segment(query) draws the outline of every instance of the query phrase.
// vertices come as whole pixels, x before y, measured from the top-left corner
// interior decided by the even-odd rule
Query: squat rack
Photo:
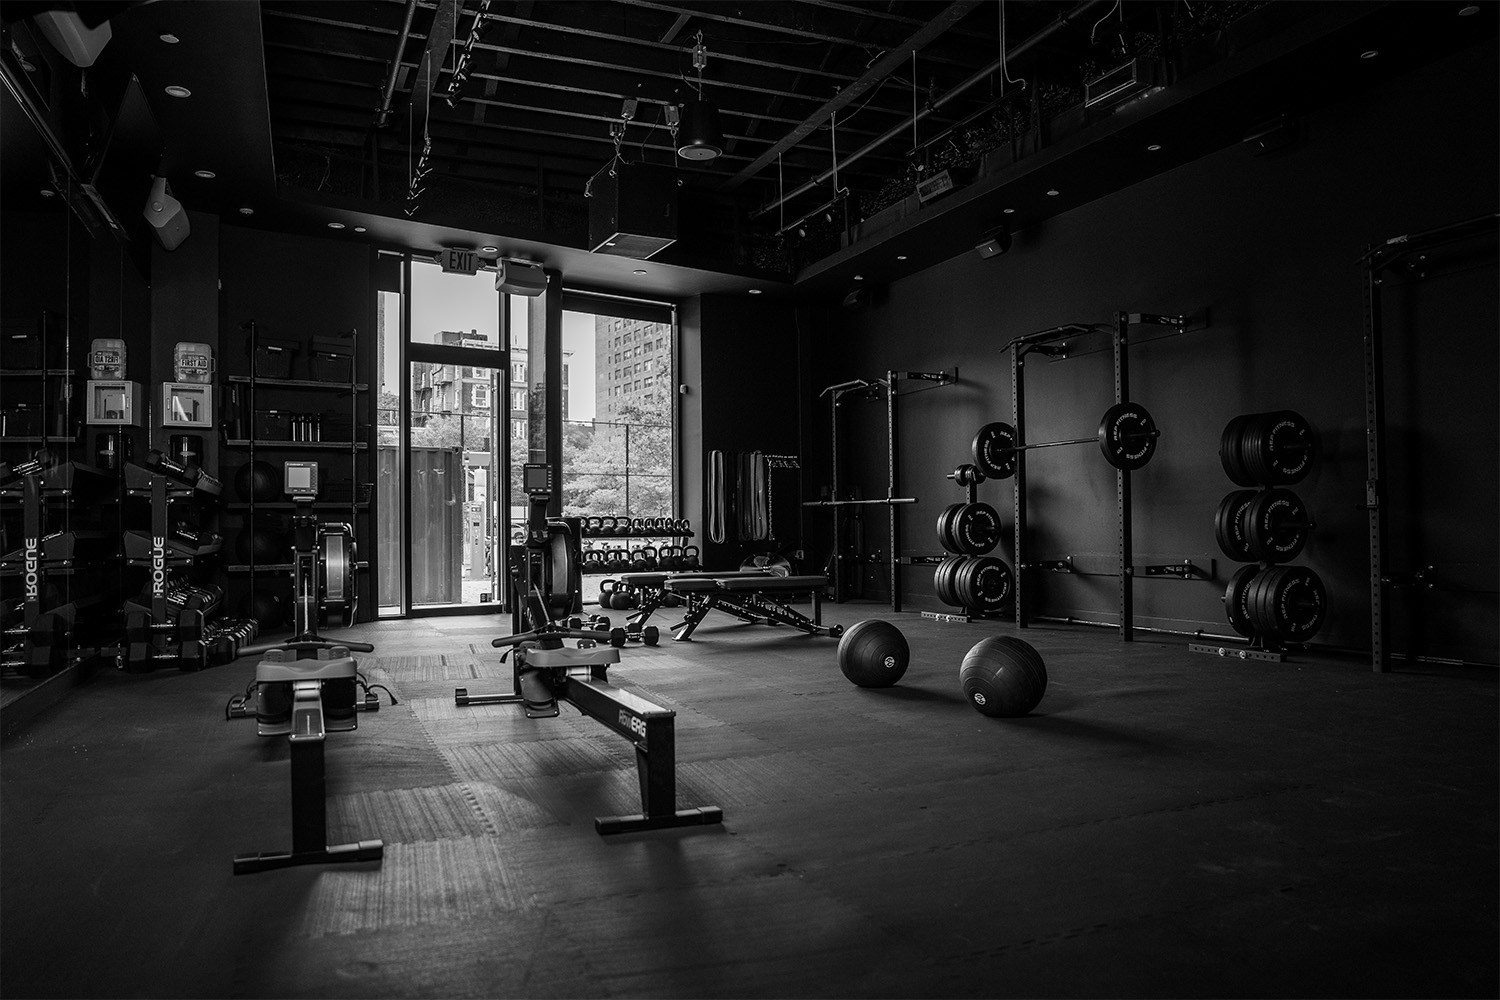
[[[829,507],[832,511],[833,549],[829,574],[833,589],[832,600],[841,604],[848,596],[848,580],[845,564],[855,558],[843,552],[842,535],[843,526],[842,511],[847,506],[882,505],[887,507],[889,530],[889,559],[892,611],[901,611],[900,559],[901,527],[898,506],[918,503],[918,498],[897,496],[900,469],[897,443],[899,439],[898,405],[899,381],[903,379],[948,385],[957,382],[958,370],[956,366],[952,372],[887,371],[884,377],[872,381],[857,379],[826,387],[818,396],[831,396],[831,478],[830,499],[823,501],[805,501],[803,507]],[[839,476],[839,410],[845,397],[874,396],[884,392],[887,403],[888,484],[886,497],[871,499],[846,499],[841,496]]]
[[[1113,383],[1115,404],[1129,403],[1128,348],[1131,326],[1166,326],[1183,333],[1206,325],[1206,313],[1174,316],[1170,315],[1116,312],[1112,324],[1065,324],[1013,338],[1001,350],[1011,352],[1012,419],[1015,431],[1014,518],[1013,549],[1013,599],[1017,628],[1025,628],[1030,623],[1027,602],[1031,590],[1026,584],[1026,570],[1044,565],[1026,563],[1025,539],[1027,528],[1024,371],[1026,354],[1036,353],[1060,360],[1068,357],[1065,338],[1110,331],[1113,350]],[[1122,641],[1133,641],[1133,575],[1131,479],[1129,469],[1116,468],[1116,482],[1119,627]]]
[[[1369,590],[1371,606],[1371,657],[1373,672],[1389,672],[1390,664],[1384,634],[1389,579],[1383,565],[1388,534],[1383,515],[1386,424],[1385,415],[1381,295],[1382,273],[1416,253],[1495,231],[1500,213],[1493,212],[1416,233],[1397,236],[1368,246],[1358,262],[1364,267],[1364,343],[1366,450],[1366,480],[1364,508],[1367,513],[1369,556]]]

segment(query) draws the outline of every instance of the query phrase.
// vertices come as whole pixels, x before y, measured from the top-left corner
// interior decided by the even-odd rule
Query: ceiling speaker
[[[501,259],[497,263],[495,286],[498,291],[506,293],[533,297],[541,295],[546,289],[547,277],[542,264],[530,261]]]
[[[676,241],[678,234],[677,216],[678,208],[676,177],[672,168],[644,163],[625,164],[615,161],[600,170],[589,183],[589,244],[591,252],[643,259],[649,258]]]
[[[723,140],[716,106],[701,98],[693,98],[683,105],[681,116],[681,126],[678,133],[678,157],[692,161],[708,161],[722,154]]]
[[[190,233],[189,220],[180,202],[173,197],[166,178],[154,177],[143,214],[163,248],[169,251],[175,250]]]
[[[1009,250],[1012,244],[1012,237],[1007,227],[1001,227],[984,235],[976,245],[975,249],[983,259],[988,259],[1003,254]]]

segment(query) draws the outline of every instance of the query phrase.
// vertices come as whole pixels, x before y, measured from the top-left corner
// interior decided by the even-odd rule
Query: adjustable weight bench
[[[823,575],[800,575],[782,576],[762,573],[722,574],[668,577],[662,584],[664,590],[687,598],[688,611],[684,621],[671,627],[676,641],[689,640],[693,632],[710,610],[720,610],[753,624],[779,624],[788,625],[808,634],[838,637],[844,631],[841,625],[824,626],[821,621],[821,597],[829,579]],[[812,602],[812,616],[807,616],[789,606],[783,599],[800,594],[810,594]]]
[[[675,571],[635,572],[621,574],[616,578],[620,586],[632,588],[640,593],[640,603],[626,618],[625,627],[628,633],[638,633],[656,610],[666,605],[669,593],[665,586],[667,580],[713,579],[744,577],[765,578],[771,574],[761,570],[718,571]],[[683,598],[691,610],[697,595],[690,591],[672,591],[673,595]]]

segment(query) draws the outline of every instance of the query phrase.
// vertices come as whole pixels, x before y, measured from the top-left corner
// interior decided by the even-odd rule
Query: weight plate
[[[1240,451],[1242,430],[1251,415],[1239,415],[1232,418],[1226,425],[1222,433],[1219,453],[1222,467],[1229,479],[1237,485],[1246,487],[1256,485],[1256,481],[1244,466]]]
[[[1002,530],[998,513],[991,505],[983,502],[958,505],[958,509],[952,516],[949,523],[949,534],[953,542],[952,551],[974,555],[983,555],[993,550],[999,542]]]
[[[961,556],[950,556],[940,563],[935,573],[934,582],[935,593],[942,604],[949,606],[961,606],[954,587],[955,575],[959,566],[967,561],[969,557]]]
[[[1237,571],[1230,579],[1223,598],[1228,621],[1237,633],[1248,638],[1253,636],[1255,632],[1247,601],[1250,584],[1261,570],[1256,566],[1246,566]]]
[[[1253,558],[1270,563],[1288,562],[1301,553],[1309,537],[1311,522],[1306,509],[1296,494],[1288,490],[1276,488],[1262,491],[1244,508],[1239,525],[1246,547]]]
[[[1289,485],[1301,481],[1310,471],[1316,446],[1315,434],[1310,424],[1296,411],[1284,410],[1263,415],[1261,423],[1261,439],[1259,443],[1259,460],[1268,484]]]
[[[1315,572],[1305,567],[1279,567],[1275,579],[1267,584],[1261,597],[1262,616],[1269,626],[1268,635],[1281,641],[1302,642],[1313,637],[1321,627],[1326,613],[1326,592],[1320,579]]]
[[[1126,402],[1114,405],[1107,410],[1100,424],[1097,434],[1101,450],[1109,464],[1119,469],[1131,471],[1144,467],[1155,453],[1159,433],[1149,412],[1139,403]]]
[[[987,613],[999,612],[1009,603],[1013,592],[1013,577],[1010,567],[1001,559],[989,556],[981,556],[974,559],[966,571],[968,599],[965,605]]]
[[[1230,493],[1222,499],[1215,517],[1215,529],[1216,539],[1221,549],[1229,559],[1239,562],[1256,561],[1245,542],[1241,524],[1241,515],[1258,494],[1253,490],[1238,490]]]
[[[957,545],[951,533],[951,520],[964,504],[956,503],[946,506],[937,520],[936,527],[938,541],[942,549],[949,552],[957,552]]]
[[[976,434],[970,447],[978,470],[986,477],[992,479],[1007,479],[1015,473],[1018,453],[1015,449],[1016,435],[1014,427],[1002,421],[984,424]]]

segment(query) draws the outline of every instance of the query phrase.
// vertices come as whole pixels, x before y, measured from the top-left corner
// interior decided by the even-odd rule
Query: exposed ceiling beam
[[[857,80],[815,111],[748,165],[724,183],[723,190],[733,190],[764,168],[780,154],[798,144],[838,111],[847,106],[907,62],[912,54],[924,48],[959,21],[977,6],[980,0],[956,0],[896,48],[889,50]]]

